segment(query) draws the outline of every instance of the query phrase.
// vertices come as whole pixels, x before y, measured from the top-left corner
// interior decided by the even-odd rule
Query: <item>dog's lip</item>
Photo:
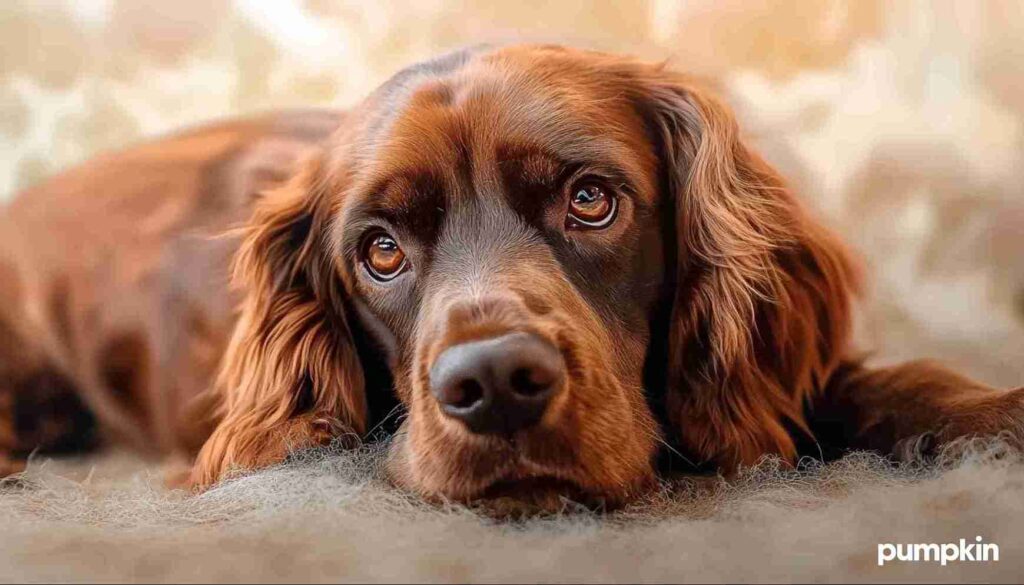
[[[534,449],[537,437],[520,431],[511,435],[487,437],[486,442],[478,445],[493,454],[501,453],[493,467],[477,475],[471,482],[473,487],[463,492],[470,494],[468,499],[485,499],[499,493],[506,497],[513,493],[529,494],[530,490],[553,492],[557,490],[569,494],[593,494],[594,490],[587,487],[589,483],[585,474],[572,461],[543,450]]]
[[[568,469],[563,469],[557,466],[545,465],[532,461],[520,454],[516,461],[491,477],[484,481],[471,499],[491,499],[500,498],[529,499],[541,493],[565,495],[571,499],[586,497],[588,493],[583,484],[571,475]]]

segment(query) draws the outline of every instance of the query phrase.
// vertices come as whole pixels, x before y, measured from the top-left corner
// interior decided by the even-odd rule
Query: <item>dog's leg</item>
[[[222,426],[217,429],[199,455],[189,478],[180,478],[180,487],[188,486],[198,491],[205,489],[234,472],[243,472],[267,467],[283,462],[292,454],[306,449],[330,444],[335,441],[348,448],[354,448],[361,440],[343,423],[329,414],[306,413],[265,428],[249,420],[246,424]]]
[[[4,382],[0,380],[0,479],[21,471],[25,468],[25,463],[23,459],[15,455],[17,444],[14,425],[13,392],[6,391],[3,387]]]
[[[29,324],[24,305],[24,294],[17,272],[0,257],[0,479],[24,469],[27,458],[34,453],[50,453],[78,451],[93,446],[96,436],[94,419],[84,404],[74,382],[59,369],[43,348],[40,333]]]
[[[78,452],[90,449],[97,441],[95,420],[79,396],[70,380],[54,370],[43,369],[24,377],[0,380],[0,478],[24,470],[26,458],[33,453],[52,454]]]
[[[26,369],[31,360],[26,359],[23,344],[13,328],[4,320],[4,314],[0,311],[0,479],[21,471],[25,468],[25,462],[17,432],[15,404],[16,392],[20,385],[16,381]],[[0,263],[0,275],[4,276],[6,281],[10,281],[10,276],[4,272],[4,265]],[[10,301],[1,294],[0,301]],[[0,293],[5,290],[0,287]]]
[[[811,406],[811,427],[819,441],[850,449],[871,449],[904,461],[927,456],[960,437],[1001,437],[1018,446],[1024,442],[1024,388],[1006,391],[990,388],[929,362],[913,362],[903,365],[880,369],[869,369],[856,364],[844,364],[831,377],[825,391]]]

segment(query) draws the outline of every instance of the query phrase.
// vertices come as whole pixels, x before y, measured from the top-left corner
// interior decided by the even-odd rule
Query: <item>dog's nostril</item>
[[[512,372],[510,379],[510,383],[512,391],[519,395],[527,397],[534,397],[546,391],[550,386],[552,382],[549,376],[538,370],[529,368],[518,368]]]
[[[448,347],[435,358],[429,373],[430,391],[438,402],[444,414],[465,423],[471,432],[485,434],[508,434],[537,424],[546,412],[550,399],[562,385],[566,375],[564,361],[558,349],[540,337],[525,333],[510,333],[499,337],[466,342]]]
[[[447,402],[452,407],[462,409],[472,407],[483,399],[484,390],[480,383],[474,379],[466,379],[456,385],[451,393]]]

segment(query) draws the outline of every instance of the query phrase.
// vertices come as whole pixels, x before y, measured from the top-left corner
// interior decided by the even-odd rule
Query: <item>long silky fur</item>
[[[733,113],[709,91],[686,77],[659,70],[643,83],[644,95],[660,138],[668,188],[675,202],[678,252],[675,301],[670,337],[670,385],[667,408],[684,445],[704,460],[716,462],[728,472],[770,453],[792,462],[796,453],[791,429],[810,434],[803,413],[805,402],[821,389],[846,352],[851,330],[851,299],[859,287],[859,270],[838,239],[805,211],[776,172],[742,141]]]
[[[196,487],[208,486],[231,468],[247,469],[272,463],[288,452],[347,432],[359,435],[366,429],[366,408],[363,375],[344,316],[343,293],[337,280],[329,277],[332,268],[322,252],[330,210],[321,195],[324,190],[318,177],[319,161],[313,157],[288,185],[266,194],[243,231],[243,242],[236,256],[233,269],[233,283],[245,293],[238,322],[212,392],[218,405],[214,413],[220,422],[196,459],[191,482]]]

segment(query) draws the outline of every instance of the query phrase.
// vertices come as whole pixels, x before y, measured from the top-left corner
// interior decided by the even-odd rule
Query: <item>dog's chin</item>
[[[387,477],[399,487],[417,493],[428,502],[441,505],[459,503],[488,516],[500,519],[522,519],[538,516],[588,511],[599,512],[614,510],[627,503],[638,490],[624,490],[619,494],[609,490],[592,489],[579,482],[536,470],[527,471],[519,467],[506,468],[505,472],[486,478],[479,477],[445,481],[445,487],[440,489],[430,489],[406,473],[395,473],[394,460]]]
[[[554,514],[601,513],[615,510],[630,502],[652,482],[639,482],[631,489],[614,490],[593,488],[557,473],[550,474],[519,469],[487,481],[467,479],[453,490],[459,493],[446,494],[442,493],[424,494],[427,500],[440,503],[457,502],[488,516],[500,519],[523,519]]]
[[[586,510],[593,511],[602,511],[619,505],[618,500],[592,493],[575,483],[554,477],[540,476],[532,477],[500,480],[493,483],[467,502],[473,508],[492,517],[513,519]]]
[[[489,516],[505,518],[523,518],[533,516],[588,511],[602,512],[616,509],[626,504],[654,484],[653,468],[629,481],[619,481],[612,485],[591,478],[577,466],[565,462],[557,455],[565,455],[549,446],[559,442],[548,441],[538,450],[537,442],[476,438],[471,452],[466,443],[456,444],[463,447],[464,465],[451,465],[452,457],[434,459],[435,467],[424,465],[426,457],[416,455],[409,449],[408,434],[399,432],[391,448],[387,465],[387,475],[396,486],[418,494],[428,501],[439,504],[460,503]]]

